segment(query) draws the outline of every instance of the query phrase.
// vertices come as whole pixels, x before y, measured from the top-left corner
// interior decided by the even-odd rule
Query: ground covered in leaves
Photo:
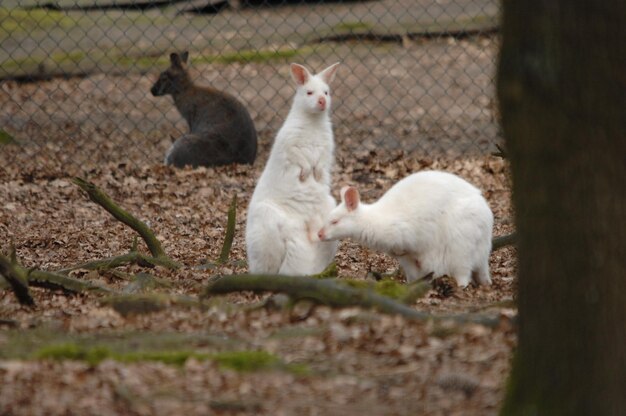
[[[336,310],[299,303],[292,310],[270,305],[259,306],[264,297],[244,293],[209,299],[203,308],[166,305],[150,313],[117,313],[100,294],[69,295],[33,287],[36,307],[19,306],[10,290],[0,290],[0,357],[0,413],[7,414],[287,414],[433,414],[495,414],[500,403],[515,337],[511,320],[515,265],[514,249],[506,248],[492,253],[491,268],[494,284],[487,288],[432,290],[412,307],[434,313],[480,313],[501,318],[496,327],[440,321],[418,322],[355,308]],[[71,276],[96,282],[121,292],[130,292],[136,273],[149,273],[158,283],[143,291],[198,296],[213,275],[246,272],[243,234],[247,203],[264,162],[265,153],[254,167],[242,166],[177,170],[162,166],[133,168],[123,165],[106,165],[85,175],[122,206],[149,224],[161,241],[167,254],[184,265],[177,270],[128,266],[102,273],[77,270]],[[111,217],[62,174],[39,174],[36,168],[3,170],[0,188],[0,236],[5,254],[13,243],[20,262],[28,267],[55,270],[93,259],[122,254],[131,249],[135,233]],[[376,199],[399,178],[422,169],[442,169],[459,174],[481,188],[495,213],[495,235],[511,232],[510,189],[506,162],[493,156],[449,160],[416,158],[400,153],[385,157],[369,151],[347,154],[339,148],[334,180],[337,189],[345,183],[358,184],[366,201]],[[390,257],[366,250],[350,242],[342,242],[337,258],[339,278],[367,279],[371,272],[388,273],[398,267]],[[225,230],[228,206],[235,193],[238,197],[237,226],[229,263],[214,268],[203,266],[219,257]],[[244,356],[224,359],[221,354],[238,351]]]
[[[304,302],[290,308],[263,295],[243,293],[197,300],[213,277],[246,272],[244,230],[247,204],[292,94],[286,63],[267,62],[216,66],[193,65],[194,76],[236,94],[249,107],[260,135],[260,152],[256,165],[176,170],[159,164],[172,136],[177,137],[185,127],[170,100],[149,97],[147,92],[156,75],[95,76],[22,85],[12,82],[0,84],[0,122],[20,143],[0,146],[0,250],[6,255],[14,245],[19,263],[30,268],[57,270],[88,261],[126,253],[133,248],[135,233],[110,216],[71,181],[78,174],[97,185],[117,203],[151,226],[167,254],[182,265],[178,270],[131,265],[104,272],[77,269],[69,275],[127,295],[156,294],[159,301],[134,311],[111,301],[110,295],[92,292],[75,295],[43,288],[31,288],[35,307],[21,306],[4,283],[0,292],[0,414],[22,415],[205,414],[320,415],[494,415],[499,407],[515,341],[513,299],[516,270],[515,250],[509,247],[491,253],[492,286],[460,290],[445,281],[409,306],[436,315],[489,316],[500,322],[492,326],[441,320],[416,321],[357,308],[333,309]],[[365,201],[375,200],[395,182],[410,173],[430,168],[455,172],[481,188],[495,214],[495,236],[513,231],[508,164],[497,156],[466,156],[491,152],[497,140],[489,96],[495,41],[488,38],[377,46],[377,59],[361,44],[322,45],[310,55],[297,57],[316,69],[341,58],[347,69],[339,72],[333,95],[337,161],[333,176],[335,198],[343,184],[357,184]],[[351,278],[365,281],[398,268],[393,258],[342,241],[336,260],[339,281]],[[229,204],[238,195],[235,237],[228,262],[215,266],[224,238]],[[141,239],[137,249],[148,253]]]

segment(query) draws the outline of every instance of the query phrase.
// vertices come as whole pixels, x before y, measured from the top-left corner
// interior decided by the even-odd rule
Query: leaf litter
[[[119,314],[96,293],[69,295],[41,288],[30,288],[36,307],[21,307],[8,289],[0,289],[0,414],[90,415],[229,414],[291,415],[297,414],[380,415],[497,415],[516,340],[514,326],[515,309],[516,253],[512,246],[493,252],[489,261],[494,285],[461,290],[445,280],[410,306],[430,313],[489,313],[502,318],[499,326],[490,327],[469,323],[430,321],[420,322],[355,308],[336,309],[300,304],[289,310],[266,301],[267,297],[242,292],[208,300],[201,308],[168,304],[153,313]],[[76,163],[85,177],[103,189],[114,201],[149,225],[170,257],[183,265],[179,270],[128,265],[111,272],[74,271],[69,275],[123,291],[144,272],[160,283],[141,292],[196,298],[214,275],[246,273],[244,231],[247,204],[263,167],[277,123],[276,115],[288,106],[289,92],[285,90],[283,107],[264,108],[263,102],[253,103],[255,122],[259,122],[260,154],[255,165],[177,170],[157,164],[170,139],[184,129],[168,100],[145,100],[151,77],[114,77],[100,75],[78,80],[55,80],[35,85],[2,84],[0,101],[7,103],[0,111],[20,145],[2,144],[3,161],[20,160],[0,168],[0,240],[5,254],[12,244],[22,265],[45,270],[58,270],[92,260],[129,253],[136,235],[85,196],[72,182]],[[353,105],[345,95],[339,111],[354,113],[358,125],[336,124],[337,161],[332,180],[336,199],[342,185],[357,184],[365,202],[379,198],[394,182],[415,171],[438,168],[458,174],[481,188],[495,215],[494,236],[514,230],[508,162],[493,156],[445,156],[429,151],[406,153],[365,144],[382,135],[360,101]],[[192,352],[181,366],[153,360],[126,362],[109,357],[95,363],[78,360],[37,358],[37,351],[55,345],[82,342],[91,346],[106,345],[115,353],[156,351],[161,353]],[[393,258],[344,240],[336,257],[338,278],[369,279],[371,275],[392,273],[399,267]],[[263,356],[274,357],[286,366],[243,373],[198,356],[237,351],[257,351]],[[238,199],[236,228],[229,261],[217,264],[225,234],[229,203],[236,194]],[[229,65],[220,74],[233,79],[242,71],[265,81],[276,69],[271,65]],[[468,44],[491,64],[494,42],[484,39]],[[450,148],[458,126],[451,122],[451,130],[427,139]],[[433,71],[441,65],[418,49],[410,49],[399,65],[414,63],[411,53],[433,61]],[[405,132],[409,141],[419,134],[415,125]],[[344,95],[351,81],[362,79],[357,72],[343,85]],[[72,115],[55,119],[68,104]],[[125,142],[144,143],[148,138],[150,145],[128,147]],[[111,160],[145,161],[145,166]],[[130,113],[140,124],[124,123]],[[100,120],[103,110],[116,121]],[[357,63],[356,71],[365,70],[369,63]],[[397,125],[399,138],[407,126]],[[446,50],[457,50],[457,45],[445,45]],[[141,240],[137,249],[148,253]],[[108,159],[100,155],[125,155]],[[307,371],[288,371],[299,366]],[[51,102],[59,94],[66,98]]]
[[[165,307],[155,313],[120,315],[93,294],[71,296],[33,287],[36,308],[21,307],[7,289],[0,292],[0,318],[13,321],[18,331],[49,330],[71,335],[107,336],[132,333],[210,334],[234,340],[229,350],[256,349],[280,358],[283,363],[304,365],[310,370],[300,375],[278,369],[248,373],[238,372],[191,356],[181,368],[154,361],[123,362],[107,359],[93,366],[85,362],[4,356],[0,364],[0,408],[4,414],[30,414],[36,410],[51,414],[203,414],[210,412],[265,414],[449,414],[497,414],[515,338],[510,320],[516,268],[514,248],[504,248],[491,255],[491,268],[494,284],[490,287],[473,287],[463,290],[437,287],[413,305],[418,309],[435,313],[487,311],[503,316],[502,324],[493,329],[473,324],[415,322],[354,308],[335,310],[318,305],[302,315],[295,309],[250,308],[264,297],[243,293],[212,300],[205,308]],[[263,163],[250,167],[242,166],[177,170],[162,166],[136,168],[125,166],[101,167],[89,177],[123,207],[149,224],[170,256],[184,265],[180,270],[151,269],[149,273],[168,285],[156,287],[153,292],[197,296],[212,275],[246,272],[244,232],[246,206]],[[13,244],[24,266],[52,270],[129,251],[135,235],[92,202],[62,174],[42,177],[27,170],[3,173],[0,238]],[[334,176],[335,190],[348,183],[359,185],[366,201],[375,199],[400,178],[419,169],[443,169],[460,175],[483,189],[496,218],[495,235],[511,232],[510,190],[507,163],[494,156],[452,160],[440,159],[415,159],[399,154],[388,157],[365,151],[351,166],[339,159]],[[344,240],[336,258],[339,278],[367,279],[370,272],[391,273],[398,267],[394,259]],[[229,262],[208,270],[195,267],[219,258],[225,232],[228,207],[235,193],[239,200],[236,230]],[[120,291],[129,283],[107,273],[76,271],[75,278],[94,279]],[[14,329],[5,328],[0,334],[0,344],[14,342]],[[119,269],[132,276],[146,270],[133,264]],[[192,344],[196,350],[213,353],[221,348]]]

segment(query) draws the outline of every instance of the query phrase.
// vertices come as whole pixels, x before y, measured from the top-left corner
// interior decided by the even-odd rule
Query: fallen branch
[[[115,218],[137,232],[145,242],[153,258],[163,266],[170,268],[178,268],[180,265],[168,257],[164,251],[159,241],[149,227],[144,223],[117,205],[110,197],[94,184],[83,179],[74,177],[73,182],[87,193],[91,201],[95,202],[101,206]]]
[[[100,271],[105,271],[124,265],[139,262],[143,256],[141,253],[131,251],[129,253],[121,255],[92,261],[72,266],[58,271],[57,273],[66,274],[74,270],[80,269]]]
[[[19,303],[23,305],[34,306],[35,304],[34,300],[30,294],[28,286],[28,270],[23,268],[17,264],[14,248],[12,250],[10,259],[0,253],[0,275],[2,275],[9,284]]]
[[[39,270],[30,270],[28,277],[28,282],[30,286],[34,286],[56,290],[62,290],[69,293],[96,292],[99,293],[112,293],[113,290],[100,285],[76,279],[56,273]]]
[[[170,267],[169,259],[158,258],[146,255],[135,251],[132,251],[126,254],[106,258],[92,261],[76,265],[60,270],[56,273],[66,274],[74,270],[81,269],[99,271],[107,271],[128,264],[136,264],[149,267],[160,266],[168,268]]]
[[[0,272],[11,284],[11,280],[15,278],[19,279],[20,284],[26,283],[26,290],[31,286],[47,288],[57,290],[62,290],[68,293],[78,293],[92,291],[102,293],[111,293],[112,290],[102,286],[76,279],[56,273],[33,269],[28,269],[20,265],[14,257],[10,259],[0,253]],[[18,296],[18,300],[23,303],[21,299]],[[33,305],[34,301],[27,304]],[[24,290],[24,287],[18,290]]]
[[[237,195],[235,194],[232,199],[228,212],[227,225],[226,233],[224,239],[223,245],[220,256],[217,262],[219,264],[225,264],[228,260],[234,237],[235,232],[236,218]]]
[[[503,236],[495,237],[492,242],[492,251],[495,251],[506,246],[513,245],[516,243],[517,236],[515,231],[511,233]]]
[[[108,297],[101,300],[101,304],[111,307],[122,316],[151,313],[163,310],[170,306],[197,307],[201,307],[202,303],[197,298],[181,295],[154,293],[146,294],[125,294]]]
[[[355,289],[334,280],[297,276],[269,275],[229,275],[210,281],[203,294],[204,297],[242,291],[250,291],[256,293],[270,292],[288,294],[294,301],[307,300],[333,307],[351,307],[356,306],[371,309],[375,309],[383,313],[399,315],[412,320],[427,320],[431,319],[442,320],[450,319],[459,322],[472,322],[494,327],[499,322],[498,318],[468,315],[448,316],[441,315],[437,316],[415,310],[388,297],[379,295],[370,290]]]
[[[132,294],[145,292],[149,290],[154,289],[158,287],[170,287],[171,285],[151,275],[146,273],[141,272],[133,276],[131,282],[121,291],[125,294]]]

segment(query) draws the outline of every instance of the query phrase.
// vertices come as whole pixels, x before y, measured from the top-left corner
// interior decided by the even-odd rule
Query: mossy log
[[[101,304],[112,307],[117,312],[123,316],[127,316],[137,314],[144,314],[161,311],[170,306],[195,307],[202,307],[201,301],[196,298],[182,295],[178,295],[159,293],[148,293],[146,294],[127,294],[110,296],[101,300]]]
[[[216,279],[210,282],[203,293],[204,297],[242,291],[250,291],[256,293],[263,293],[267,292],[288,294],[294,301],[306,300],[333,307],[360,307],[370,309],[374,309],[387,314],[399,315],[411,320],[450,319],[459,322],[472,322],[495,327],[499,322],[499,318],[475,315],[434,315],[416,310],[385,296],[379,295],[370,290],[353,288],[334,280],[314,278],[303,276],[265,275],[228,275]]]
[[[0,255],[0,275],[4,277],[9,284],[19,303],[23,305],[34,306],[35,304],[34,300],[31,295],[28,286],[28,270],[18,266],[14,250],[12,250],[11,259],[1,254]]]
[[[34,301],[30,295],[28,290],[28,286],[33,286],[47,288],[55,290],[61,290],[67,293],[78,293],[92,291],[102,293],[111,293],[112,290],[102,286],[72,278],[61,274],[34,269],[28,269],[20,265],[13,254],[10,258],[4,255],[0,254],[0,273],[10,284],[20,303],[28,305],[34,305]]]
[[[147,267],[162,266],[167,268],[171,267],[171,260],[151,256],[135,251],[130,251],[129,253],[91,261],[72,266],[58,271],[57,273],[66,274],[74,270],[81,269],[99,271],[105,271],[129,264],[136,264]]]
[[[305,300],[310,300],[316,303],[336,307],[360,306],[367,308],[373,308],[385,313],[396,314],[415,319],[427,319],[430,315],[417,311],[384,296],[379,295],[370,290],[362,290],[350,287],[332,280],[298,276],[270,275],[229,275],[213,280],[205,289],[204,296],[242,291],[249,291],[257,293],[271,292],[276,293],[284,293],[290,296],[294,301]]]
[[[155,262],[162,266],[174,269],[180,267],[180,265],[168,257],[162,247],[161,244],[152,231],[145,223],[135,217],[131,214],[120,207],[103,191],[94,184],[83,179],[74,177],[73,182],[87,193],[91,201],[95,202],[102,207],[116,219],[128,226],[139,234],[146,244]]]
[[[105,293],[112,293],[114,290],[89,282],[80,280],[56,273],[39,270],[30,270],[28,276],[28,282],[30,286],[33,286],[58,290],[73,294],[76,293],[88,292]]]

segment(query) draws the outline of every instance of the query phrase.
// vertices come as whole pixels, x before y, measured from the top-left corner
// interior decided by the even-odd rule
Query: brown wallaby
[[[208,87],[201,87],[194,84],[187,71],[186,66],[188,51],[181,54],[174,53],[170,55],[171,66],[161,74],[151,89],[152,96],[172,95],[176,108],[188,124],[190,132],[177,139],[166,153],[164,163],[178,167],[189,165],[193,167],[224,165],[234,163],[242,163],[253,164],[257,150],[257,135],[252,119],[243,104],[230,94]]]

